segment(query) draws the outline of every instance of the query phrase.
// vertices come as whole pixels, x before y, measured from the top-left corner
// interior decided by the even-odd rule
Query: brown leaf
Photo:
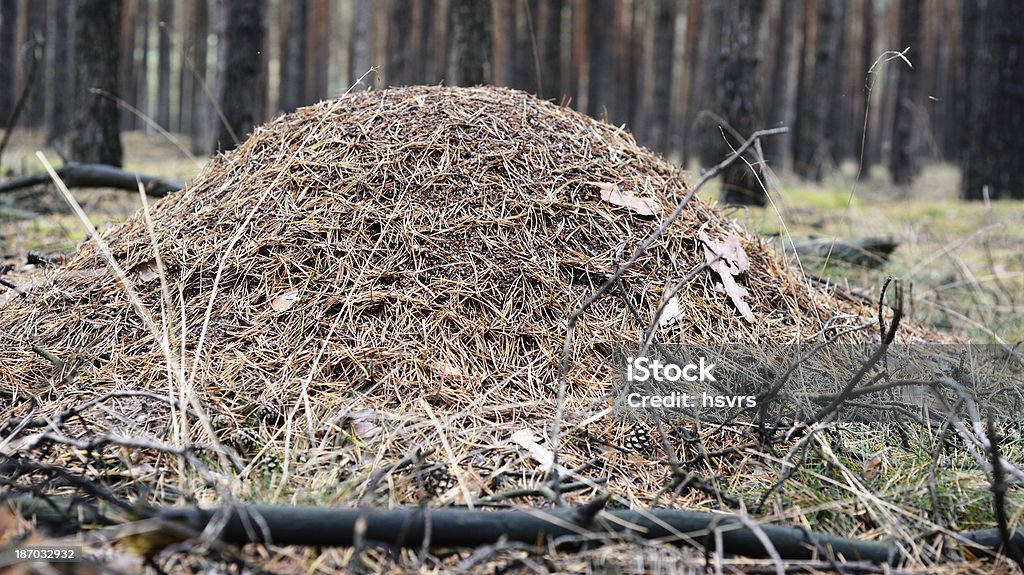
[[[702,229],[697,235],[703,244],[706,259],[712,270],[719,274],[724,291],[728,294],[734,305],[748,323],[753,324],[757,321],[749,305],[744,298],[749,295],[748,290],[737,283],[735,276],[740,274],[749,269],[749,260],[739,243],[739,239],[733,234],[727,239],[724,246],[720,243],[709,238]]]
[[[279,311],[284,311],[289,309],[298,299],[298,290],[288,290],[275,297],[271,302],[272,309]]]
[[[590,184],[596,187],[600,190],[601,198],[604,201],[617,206],[624,207],[641,215],[648,216],[653,216],[662,213],[662,208],[659,202],[652,198],[643,198],[632,195],[622,191],[618,185],[612,183],[598,182],[590,182]]]
[[[139,281],[146,282],[159,277],[159,271],[155,260],[151,260],[140,264],[132,268],[131,272],[136,275]]]

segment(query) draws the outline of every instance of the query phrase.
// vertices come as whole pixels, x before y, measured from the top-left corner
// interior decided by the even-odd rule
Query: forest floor
[[[764,208],[730,208],[730,215],[779,246],[790,239],[888,237],[900,244],[890,260],[880,268],[868,269],[831,262],[801,261],[806,272],[832,279],[846,289],[876,298],[883,281],[889,275],[907,280],[910,317],[972,342],[1016,342],[1024,337],[1024,202],[963,203],[957,199],[958,169],[944,164],[931,164],[908,190],[892,187],[884,170],[873,170],[856,184],[854,166],[844,166],[823,183],[807,183],[783,174],[773,195],[775,205]],[[904,429],[880,428],[853,430],[839,442],[841,452],[825,448],[817,455],[824,469],[835,462],[858,473],[878,500],[899,503],[901,514],[928,516],[956,531],[992,525],[991,496],[987,478],[966,457],[935,469],[937,438],[926,430],[908,435]],[[27,253],[70,254],[87,234],[53,189],[0,195],[0,261],[23,267]],[[791,478],[782,507],[794,523],[813,526],[821,524],[858,531],[857,525],[868,506],[811,470]],[[124,135],[125,168],[185,182],[203,167],[161,136],[130,132]],[[74,190],[76,197],[99,230],[123,220],[140,206],[138,195],[118,190]],[[3,159],[3,172],[26,173],[42,169],[33,153],[43,144],[37,133],[17,133]],[[767,487],[752,477],[745,484],[753,494]],[[1020,508],[1024,500],[1011,489],[1010,508]],[[714,184],[701,193],[709,201],[718,196]],[[1016,446],[1008,445],[1008,457],[1024,443],[1017,437]],[[44,150],[54,164],[58,154]]]

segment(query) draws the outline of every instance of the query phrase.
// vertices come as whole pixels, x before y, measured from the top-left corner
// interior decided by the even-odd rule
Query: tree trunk
[[[648,112],[647,126],[649,135],[647,144],[658,153],[667,154],[669,150],[671,125],[666,121],[670,116],[672,105],[672,83],[675,45],[676,9],[675,0],[654,0],[651,9],[653,40],[653,77],[648,80],[652,83],[652,107]]]
[[[890,172],[894,183],[900,186],[908,186],[920,172],[919,155],[921,149],[919,135],[922,127],[917,120],[921,106],[921,83],[919,70],[897,62],[896,111],[894,119]],[[908,54],[912,62],[923,60],[921,50],[922,0],[900,0],[899,28],[900,34],[899,46],[903,48],[910,47]]]
[[[779,4],[778,19],[778,32],[774,39],[774,55],[768,92],[769,96],[766,112],[766,126],[773,127],[791,125],[792,65],[794,54],[794,46],[797,2],[790,0],[781,0]],[[773,168],[778,169],[785,167],[787,152],[790,148],[791,133],[787,133],[768,139],[764,145],[766,159]]]
[[[868,73],[878,55],[875,50],[876,30],[874,6],[873,2],[864,2],[862,6],[861,53],[861,81],[862,105],[858,111],[857,146],[863,155],[862,162],[865,170],[878,163],[879,159],[877,144],[880,138],[873,125],[877,125],[878,110],[877,105],[878,98],[873,96],[873,92],[867,88],[874,83],[875,78],[869,78]]]
[[[435,61],[437,57],[436,43],[439,35],[436,29],[437,12],[438,2],[434,0],[419,0],[419,16],[418,21],[420,28],[418,36],[418,43],[414,49],[419,53],[417,59],[418,81],[428,85],[437,83],[440,79],[436,71]]]
[[[450,32],[449,67],[448,77],[452,85],[463,86],[470,86],[487,83],[492,79],[493,69],[491,18],[491,0],[450,0],[449,28]]]
[[[33,65],[30,60],[37,57],[41,59],[34,64],[39,70],[35,76],[34,84],[31,88],[30,96],[25,104],[22,120],[22,126],[40,127],[44,125],[46,93],[49,87],[45,81],[46,74],[41,70],[45,65],[44,47],[49,41],[46,25],[46,7],[45,2],[37,0],[26,4],[26,45],[34,41],[38,41],[40,50],[23,50],[21,55],[23,59],[23,70],[25,70],[25,81],[29,80],[29,71]]]
[[[829,47],[831,53],[830,76],[827,82],[828,89],[824,129],[824,134],[831,137],[827,162],[834,167],[840,166],[842,160],[850,155],[849,141],[852,140],[852,132],[848,131],[849,125],[845,118],[851,104],[851,95],[847,81],[848,70],[847,39],[848,1],[840,0],[835,5],[835,21],[832,28],[833,39]]]
[[[414,83],[414,70],[412,37],[413,33],[413,0],[390,0],[388,35],[387,67],[385,77],[385,84],[392,86],[404,86]]]
[[[218,37],[218,69],[220,73],[218,100],[224,115],[214,141],[214,150],[230,150],[240,143],[262,118],[262,111],[258,109],[258,102],[263,101],[258,92],[266,90],[260,55],[263,45],[264,30],[263,15],[265,7],[265,0],[221,0]]]
[[[119,127],[119,108],[114,100],[92,90],[100,90],[116,96],[118,92],[118,67],[122,0],[77,0],[75,19],[75,116],[73,125],[74,131],[71,143],[71,158],[84,163],[99,163],[117,166],[122,166],[122,150]]]
[[[540,15],[542,33],[541,80],[540,92],[542,97],[553,98],[560,100],[565,94],[562,71],[563,36],[562,31],[565,12],[565,0],[543,0],[540,10]]]
[[[617,22],[612,18],[615,13],[615,0],[592,0],[588,6],[588,38],[589,50],[587,113],[598,119],[605,119],[608,114],[614,115],[616,109],[617,85],[616,77],[617,57],[615,50]],[[611,119],[617,122],[617,117]]]
[[[304,104],[316,102],[328,96],[328,83],[329,37],[330,3],[326,0],[310,0],[309,10],[307,14],[307,29],[308,33],[306,51],[306,84]]]
[[[308,5],[307,0],[296,0],[282,3],[282,32],[280,44],[280,70],[278,108],[280,112],[290,112],[305,103],[306,65],[306,28]]]
[[[717,110],[738,134],[734,136],[726,129],[724,138],[730,143],[732,148],[738,147],[746,137],[761,127],[759,69],[761,52],[758,45],[758,31],[764,12],[764,0],[732,0],[723,31],[723,41],[717,79]],[[759,205],[765,204],[765,196],[757,175],[744,161],[736,161],[722,172],[723,202]],[[724,158],[730,153],[731,149],[719,143],[719,155]]]
[[[963,124],[967,135],[967,151],[963,172],[962,195],[969,200],[1007,198],[1024,199],[1024,176],[1019,165],[1024,152],[1024,71],[1024,32],[1019,24],[1024,18],[1024,4],[1016,0],[989,0],[985,5],[969,7],[964,22],[965,29],[972,26],[972,43],[963,43],[964,49],[972,52],[969,69],[972,91],[977,100],[971,103],[969,116]]]
[[[168,130],[171,126],[171,38],[174,26],[174,3],[170,0],[158,0],[158,25],[156,29],[158,37],[158,87],[156,123]]]
[[[691,158],[699,157],[694,144],[697,133],[695,129],[696,104],[701,88],[701,74],[700,31],[703,24],[704,4],[703,0],[688,0],[682,73],[679,93],[681,98],[685,98],[679,106],[678,120],[683,124],[676,127],[676,133],[680,135],[673,147],[680,153],[682,165],[686,165]]]
[[[515,49],[516,55],[513,66],[513,80],[510,86],[535,94],[537,93],[539,80],[537,66],[537,59],[540,55],[535,52],[540,49],[537,40],[538,35],[537,30],[539,7],[539,0],[520,0],[515,3],[514,13],[515,17]]]
[[[15,72],[14,59],[17,52],[16,43],[16,32],[18,0],[0,0],[0,122],[6,123],[14,107],[17,97],[15,93]]]
[[[824,179],[826,166],[834,159],[837,134],[831,131],[834,127],[832,108],[837,108],[841,82],[840,68],[837,62],[841,45],[842,15],[842,0],[820,0],[817,13],[817,19],[813,33],[808,30],[811,15],[809,10],[805,15],[805,45],[809,45],[813,36],[815,47],[813,65],[804,60],[805,69],[801,74],[803,82],[798,97],[797,140],[794,157],[794,170],[802,177],[816,181]]]
[[[493,3],[493,12],[491,16],[493,24],[493,80],[495,84],[503,86],[511,86],[514,80],[515,64],[516,57],[515,4],[511,1],[499,1]]]
[[[194,41],[188,55],[191,65],[189,72],[193,79],[192,86],[192,111],[190,122],[189,132],[192,138],[192,148],[195,153],[206,153],[208,144],[212,138],[212,127],[214,120],[212,105],[208,92],[211,88],[207,83],[208,38],[209,26],[209,5],[208,0],[194,0],[193,9]]]
[[[136,36],[138,44],[135,50],[135,59],[136,63],[133,70],[136,80],[135,99],[133,105],[141,112],[148,115],[152,112],[149,104],[148,59],[150,48],[150,13],[148,0],[139,0],[136,15]],[[144,125],[141,119],[133,114],[132,127],[137,128]]]
[[[71,65],[70,40],[73,34],[73,4],[51,1],[48,5],[48,28],[51,32],[46,48],[46,83],[49,88],[45,97],[46,122],[46,142],[52,142],[63,137],[70,130],[70,117],[69,112],[72,108],[74,67]]]
[[[353,18],[350,51],[350,75],[353,91],[357,91],[369,89],[374,79],[370,76],[363,78],[370,68],[370,38],[372,26],[371,0],[357,0],[355,14]]]
[[[140,0],[124,0],[121,22],[121,52],[119,62],[120,77],[119,79],[121,99],[138,109],[139,105],[137,100],[136,53],[136,43],[137,13],[139,9]],[[134,129],[137,119],[134,114],[123,112],[121,116],[121,127],[122,131]],[[73,3],[69,3],[69,9],[73,12]],[[73,52],[69,52],[68,60],[70,61]]]
[[[722,138],[717,119],[712,117],[710,113],[721,113],[713,108],[717,102],[719,70],[725,22],[725,11],[727,4],[724,0],[712,0],[707,3],[707,10],[704,27],[701,32],[701,51],[699,95],[692,101],[701,107],[693,109],[695,137],[690,139],[700,146],[699,155],[702,166],[709,167],[718,163],[723,159],[721,152]]]

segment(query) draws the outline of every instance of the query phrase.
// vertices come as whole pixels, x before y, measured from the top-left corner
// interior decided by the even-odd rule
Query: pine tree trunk
[[[10,116],[17,98],[15,91],[15,75],[14,56],[16,52],[16,31],[18,0],[0,0],[0,122],[6,123]]]
[[[192,140],[193,152],[206,154],[208,143],[212,138],[212,126],[215,122],[212,107],[212,103],[208,94],[210,87],[207,83],[207,70],[209,19],[209,5],[208,0],[194,0],[193,11],[194,41],[190,49],[191,68],[188,72],[193,76],[192,88],[192,111],[189,130]]]
[[[566,13],[565,0],[543,0],[540,9],[541,13],[542,29],[541,82],[540,91],[542,96],[559,100],[564,96],[566,91],[563,81],[563,62],[562,58],[563,48],[563,39],[562,30],[564,19]]]
[[[39,0],[26,3],[26,44],[38,41],[39,50],[22,50],[24,77],[26,83],[29,79],[29,71],[33,65],[38,68],[33,85],[30,89],[30,97],[26,100],[23,113],[21,117],[21,124],[25,126],[38,127],[44,126],[46,93],[48,89],[43,68],[45,67],[44,45],[49,41],[46,25],[46,4]],[[40,58],[34,65],[31,60],[35,58]]]
[[[262,113],[257,107],[261,99],[259,93],[266,90],[260,55],[263,47],[264,28],[263,17],[265,6],[264,0],[222,0],[218,29],[218,68],[220,75],[218,100],[226,121],[221,121],[214,143],[214,150],[230,150],[240,143],[261,119]]]
[[[758,45],[758,29],[764,14],[764,0],[732,0],[724,26],[721,56],[716,83],[717,87],[716,108],[719,113],[739,135],[734,137],[727,129],[724,136],[733,148],[740,146],[742,140],[761,127],[759,72],[761,50]],[[756,173],[744,161],[736,161],[722,172],[723,202],[756,205],[763,205],[766,199]],[[730,148],[720,143],[718,155],[723,159],[731,152]]]
[[[148,61],[148,56],[150,48],[150,13],[148,0],[139,0],[136,15],[136,36],[138,45],[135,51],[135,61],[134,72],[136,81],[135,98],[133,105],[143,114],[151,115],[151,109],[149,104]],[[132,127],[136,129],[144,125],[143,121],[133,114]]]
[[[353,19],[350,50],[350,76],[353,91],[367,90],[373,84],[374,78],[369,75],[363,78],[370,68],[370,39],[372,24],[371,0],[356,0],[356,10]]]
[[[316,102],[328,96],[328,79],[327,75],[329,55],[330,4],[328,0],[310,0],[309,10],[307,14],[307,29],[308,33],[306,51],[306,87],[304,104]]]
[[[158,0],[158,25],[156,29],[158,37],[158,86],[156,122],[166,129],[171,127],[171,38],[174,27],[174,3],[170,0]]]
[[[683,65],[679,94],[683,99],[678,107],[679,111],[675,123],[682,123],[676,126],[676,132],[679,136],[673,147],[679,152],[683,166],[692,158],[701,157],[697,152],[697,133],[694,127],[697,108],[696,102],[701,90],[701,73],[700,32],[703,25],[704,4],[703,0],[688,0]]]
[[[615,113],[616,107],[617,85],[615,76],[617,60],[614,48],[616,40],[616,22],[612,19],[615,12],[615,0],[591,0],[588,4],[588,45],[589,58],[588,73],[589,78],[586,113],[598,119],[605,119],[607,115]],[[615,122],[616,118],[608,118]]]
[[[963,125],[968,137],[963,172],[962,196],[970,200],[1010,198],[1024,200],[1024,173],[1019,166],[1024,154],[1024,89],[1024,32],[1019,23],[1024,20],[1024,4],[1016,0],[990,0],[986,5],[966,8],[964,50],[972,52],[969,62],[969,80],[975,100],[971,103],[969,116]],[[967,43],[967,28],[971,28],[971,43]]]
[[[919,134],[921,127],[916,120],[921,106],[921,82],[919,69],[908,67],[900,61],[897,65],[896,102],[896,111],[894,119],[890,172],[894,183],[900,186],[908,186],[920,172],[920,166],[918,156],[920,152]],[[916,59],[915,54],[920,56],[922,15],[922,0],[900,0],[899,16],[900,46],[910,47],[909,57],[912,62]]]
[[[868,89],[868,85],[873,85],[877,78],[867,76],[878,55],[875,50],[876,30],[874,6],[872,2],[864,2],[862,6],[861,51],[861,77],[863,84],[857,88],[863,93],[861,108],[858,112],[857,140],[856,144],[863,155],[863,166],[864,170],[878,163],[880,154],[878,146],[880,138],[876,126],[879,111],[877,107],[878,98]]]
[[[792,64],[794,57],[794,46],[797,2],[789,0],[783,0],[779,3],[778,22],[778,33],[774,37],[774,52],[769,91],[769,98],[766,110],[766,127],[788,126],[791,122]],[[776,169],[784,168],[786,160],[786,151],[790,149],[791,133],[786,133],[767,140],[764,144],[766,158],[771,166]]]
[[[74,69],[71,64],[70,39],[74,33],[73,24],[73,4],[51,1],[48,5],[48,29],[52,32],[46,48],[46,83],[49,87],[45,101],[45,122],[47,142],[52,142],[61,138],[69,131],[71,119],[69,113],[73,106],[73,93]]]
[[[447,75],[452,85],[469,86],[483,84],[491,81],[493,72],[491,17],[492,8],[490,0],[450,0],[449,9],[449,71]]]
[[[700,146],[699,155],[702,166],[709,167],[718,163],[723,159],[721,147],[721,133],[718,127],[718,121],[709,114],[717,111],[713,109],[717,101],[719,71],[722,47],[722,36],[725,32],[725,11],[728,4],[722,0],[712,0],[707,3],[707,16],[701,33],[700,94],[693,101],[699,106],[694,111],[694,119],[695,138],[690,139]]]
[[[296,0],[288,2],[283,2],[281,6],[284,13],[282,20],[282,35],[280,43],[280,67],[278,108],[280,112],[290,112],[305,104],[306,64],[306,28],[308,5],[307,0]]]
[[[119,62],[120,77],[119,79],[121,99],[138,109],[139,105],[137,101],[136,52],[136,42],[137,16],[140,0],[124,0],[121,21],[121,52]],[[133,113],[123,112],[121,116],[121,127],[122,131],[134,129],[137,118]],[[73,14],[73,2],[68,5]],[[69,52],[68,61],[72,60]]]
[[[115,101],[92,90],[100,90],[114,95],[118,95],[118,67],[122,0],[77,0],[75,19],[75,113],[70,155],[74,160],[85,163],[97,163],[122,166],[122,148],[120,139],[119,110]]]
[[[412,54],[412,0],[390,0],[390,19],[388,29],[388,56],[385,83],[392,86],[400,86],[412,83],[412,74],[413,64],[411,60]]]
[[[429,85],[437,83],[440,79],[436,71],[435,61],[437,52],[436,45],[438,34],[436,29],[437,9],[438,3],[434,0],[419,0],[419,16],[418,21],[420,29],[418,36],[418,42],[414,48],[418,53],[417,59],[418,81]]]
[[[672,79],[674,59],[676,16],[675,0],[652,0],[653,4],[651,13],[653,38],[653,77],[649,79],[653,83],[652,100],[652,107],[648,114],[648,145],[654,150],[662,154],[668,154],[670,145],[671,124],[666,121],[670,116],[672,105]]]

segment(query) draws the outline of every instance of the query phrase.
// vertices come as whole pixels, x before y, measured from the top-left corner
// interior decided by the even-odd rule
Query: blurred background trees
[[[756,129],[787,125],[791,133],[763,142],[768,165],[819,182],[845,162],[863,160],[866,168],[884,165],[897,185],[907,185],[929,161],[961,165],[965,198],[1023,197],[1024,99],[1021,57],[1024,3],[1016,0],[107,0],[0,0],[0,122],[6,124],[22,99],[17,127],[42,130],[75,159],[119,162],[109,130],[153,130],[144,118],[191,138],[195,150],[205,153],[230,147],[258,123],[303,105],[354,90],[409,84],[498,84],[534,92],[631,130],[641,143],[684,165],[699,159],[704,165],[721,160],[741,137]],[[744,167],[725,176],[732,201],[759,201],[753,173]],[[84,121],[83,110],[91,110],[108,131]],[[93,87],[119,97],[124,105],[98,94]],[[885,51],[903,51],[909,64]]]

